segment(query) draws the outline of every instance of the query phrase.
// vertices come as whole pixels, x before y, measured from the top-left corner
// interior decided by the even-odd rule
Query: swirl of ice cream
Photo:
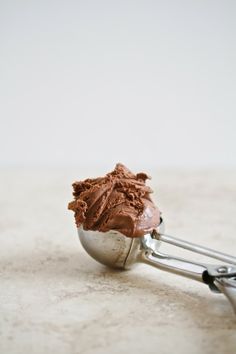
[[[144,173],[134,174],[121,164],[117,164],[114,170],[103,177],[92,179],[87,179],[83,181],[73,183],[74,196],[74,200],[68,204],[68,209],[74,211],[77,228],[82,225],[85,230],[95,230],[105,232],[112,230],[116,230],[129,237],[139,237],[150,232],[160,224],[160,213],[158,209],[150,198],[151,188],[144,183],[149,177]]]

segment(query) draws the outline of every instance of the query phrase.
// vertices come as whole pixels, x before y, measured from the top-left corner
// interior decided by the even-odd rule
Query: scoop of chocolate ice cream
[[[139,237],[151,231],[159,225],[160,221],[160,213],[158,209],[151,200],[150,195],[152,191],[150,187],[146,186],[145,182],[149,177],[144,173],[134,174],[121,164],[117,164],[114,170],[103,177],[92,179],[87,179],[83,181],[73,183],[74,194],[74,200],[68,204],[68,209],[73,210],[75,214],[75,218],[77,227],[83,225],[84,230],[95,230],[105,232],[112,230],[116,230],[129,237]]]

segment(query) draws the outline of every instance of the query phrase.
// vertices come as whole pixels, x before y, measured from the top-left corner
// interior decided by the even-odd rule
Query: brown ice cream
[[[151,200],[150,195],[152,191],[150,187],[146,186],[145,182],[149,177],[144,173],[134,174],[121,164],[117,164],[114,170],[103,177],[92,179],[87,179],[83,181],[73,183],[74,195],[75,200],[68,204],[68,209],[75,211],[75,218],[77,227],[82,225],[85,230],[95,230],[105,232],[112,230],[116,230],[129,237],[139,237],[151,231],[160,224],[160,212]]]

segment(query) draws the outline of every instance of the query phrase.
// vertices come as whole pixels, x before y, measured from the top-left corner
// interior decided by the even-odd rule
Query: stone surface
[[[0,172],[0,233],[1,237],[0,260],[0,353],[31,353],[36,354],[49,353],[66,354],[83,353],[87,354],[156,353],[236,353],[236,318],[228,302],[223,296],[211,293],[205,285],[154,269],[145,265],[138,265],[130,271],[120,272],[108,269],[91,259],[82,248],[78,241],[72,213],[67,210],[67,203],[71,198],[71,184],[75,179],[102,174],[107,171],[82,171],[78,169],[57,170],[8,168]],[[161,170],[156,173],[150,171],[154,177],[150,183],[155,192],[154,198],[162,210],[168,233],[226,252],[236,254],[235,240],[236,218],[236,171],[207,171]],[[183,253],[167,246],[166,251],[176,254]],[[203,258],[186,253],[184,255],[198,260]]]

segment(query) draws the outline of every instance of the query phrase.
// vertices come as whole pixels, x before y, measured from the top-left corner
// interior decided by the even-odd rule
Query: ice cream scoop
[[[159,210],[150,198],[151,189],[145,184],[148,177],[145,173],[134,174],[121,164],[117,164],[114,170],[103,177],[73,183],[74,193],[74,200],[69,204],[68,208],[74,211],[80,240],[86,252],[99,262],[110,267],[122,269],[129,269],[136,263],[142,262],[163,270],[184,276],[207,284],[212,291],[224,293],[231,303],[236,313],[236,258],[232,256],[164,234],[164,226]],[[160,248],[162,241],[175,246],[216,259],[226,263],[215,265],[201,263],[173,256],[160,252]]]
[[[158,228],[151,233],[138,238],[129,238],[117,231],[111,230],[108,232],[101,232],[89,230],[84,230],[83,227],[78,228],[78,232],[81,243],[89,255],[99,262],[112,268],[127,269],[131,268],[136,263],[145,263],[160,269],[187,277],[201,282],[207,284],[212,291],[225,294],[225,295],[231,303],[236,314],[236,266],[236,258],[232,256],[198,245],[187,242],[163,233],[163,222],[161,222]],[[162,242],[166,242],[178,247],[181,247],[193,252],[202,254],[206,256],[220,260],[228,264],[211,265],[197,262],[165,254],[159,251]]]

